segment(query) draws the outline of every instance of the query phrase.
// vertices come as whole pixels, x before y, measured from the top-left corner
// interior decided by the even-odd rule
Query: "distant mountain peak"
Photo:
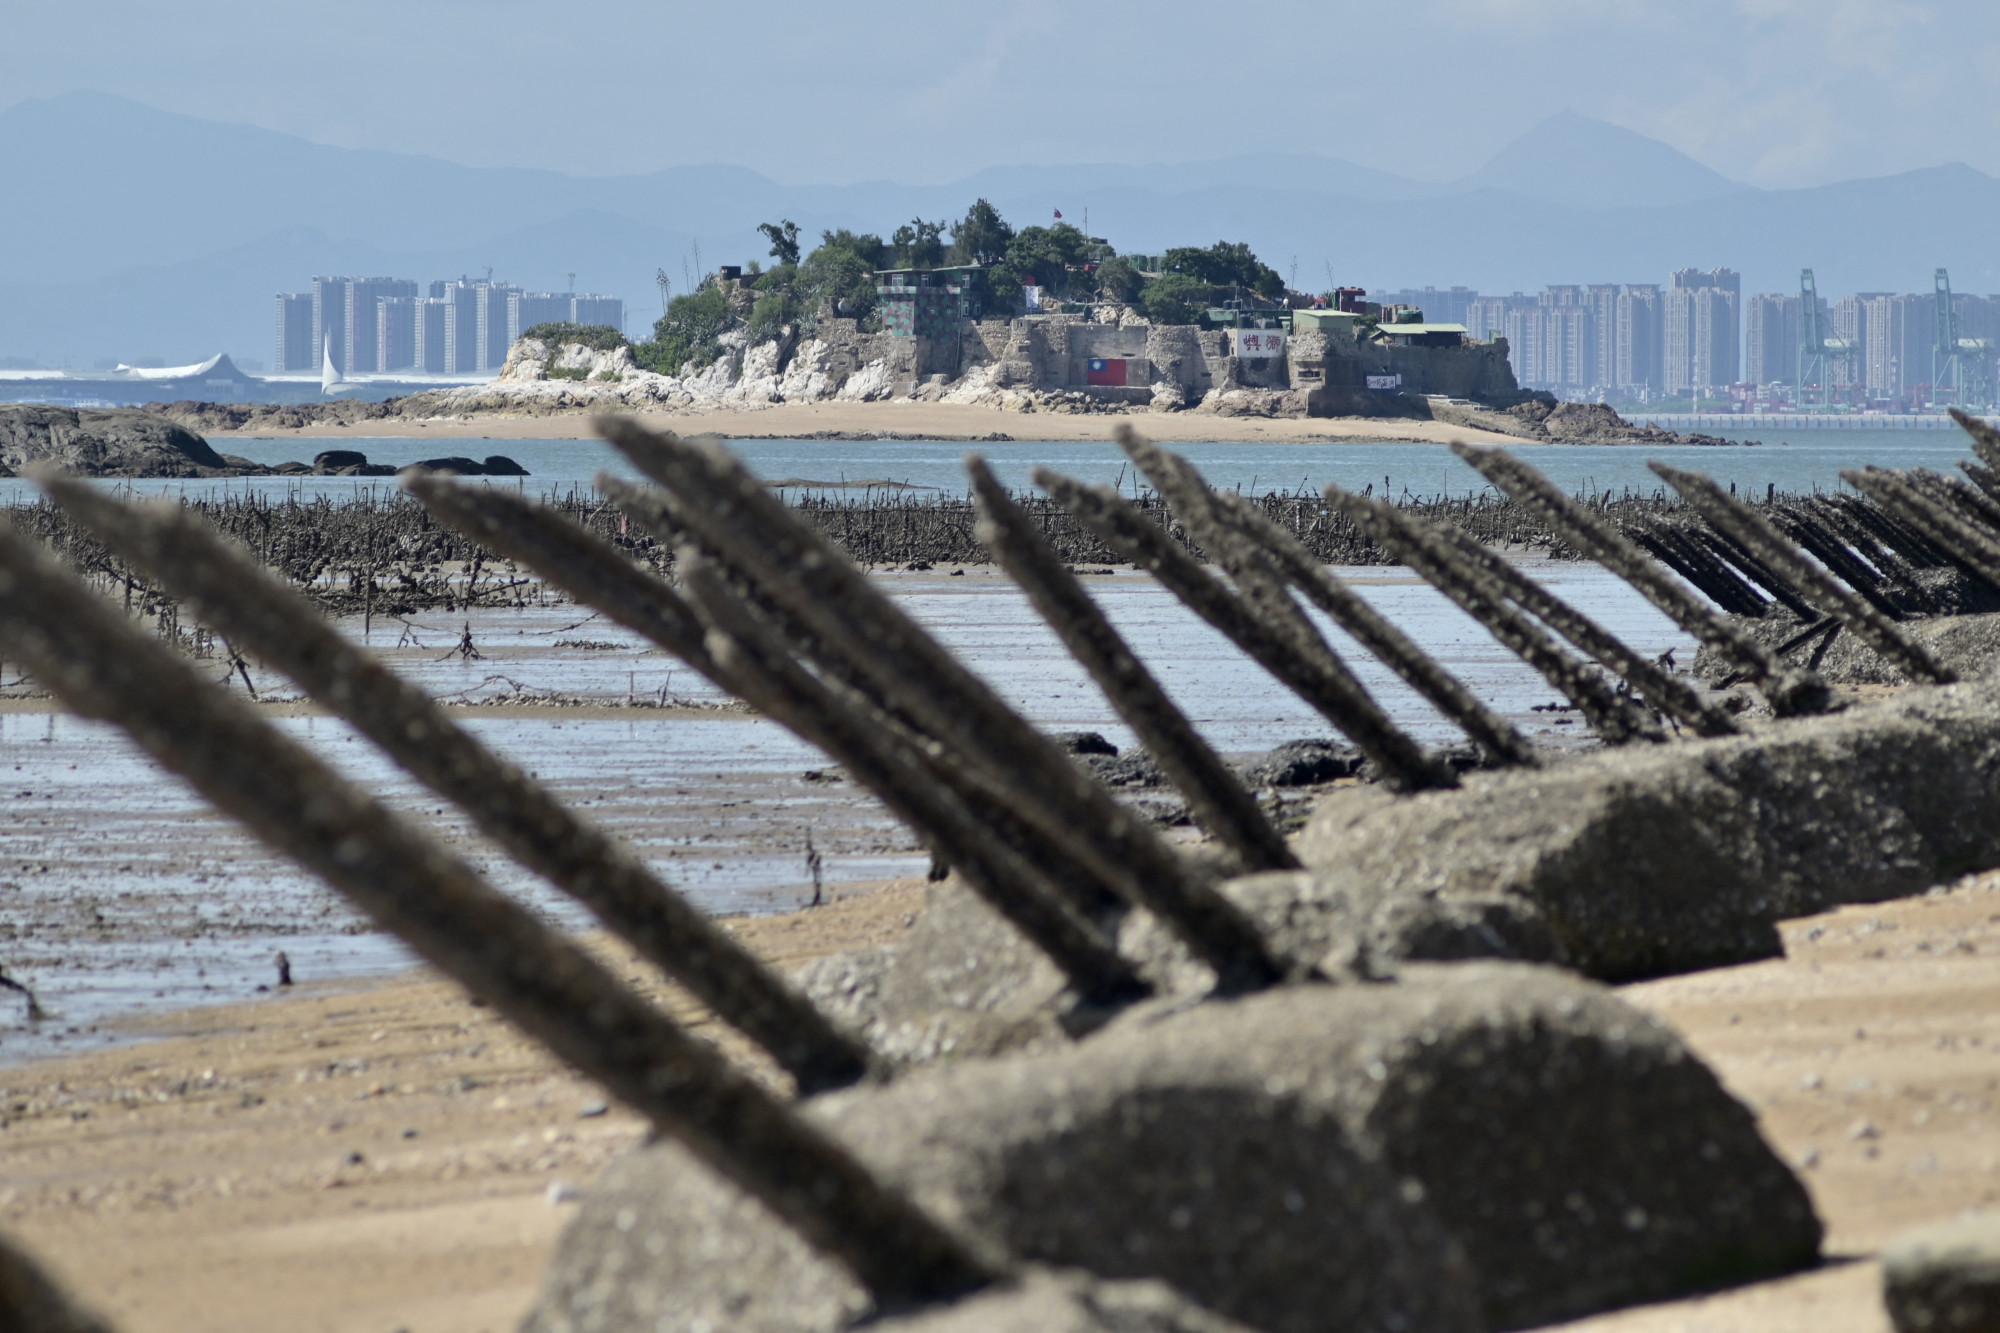
[[[1684,204],[1747,192],[1751,187],[1735,182],[1665,143],[1629,129],[1568,110],[1549,117],[1501,149],[1482,167],[1456,184],[1468,190],[1495,190],[1567,206],[1600,209]]]

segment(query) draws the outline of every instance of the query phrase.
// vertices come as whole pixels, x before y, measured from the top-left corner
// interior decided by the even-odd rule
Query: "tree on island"
[[[1246,243],[1219,241],[1207,247],[1179,247],[1165,252],[1158,275],[1150,278],[1135,264],[1067,222],[1013,229],[989,200],[980,198],[955,223],[916,218],[896,229],[889,239],[845,229],[821,231],[819,244],[802,257],[801,228],[791,218],[758,225],[776,265],[765,272],[753,261],[744,277],[750,297],[735,300],[713,274],[705,275],[695,290],[670,300],[649,341],[633,347],[635,363],[668,375],[701,369],[722,354],[721,336],[739,329],[753,345],[785,336],[787,330],[806,337],[826,318],[854,319],[862,332],[880,331],[878,273],[885,268],[975,267],[982,302],[996,314],[1018,310],[1022,287],[1039,286],[1051,299],[1079,301],[1105,297],[1140,308],[1157,324],[1204,323],[1206,308],[1247,293],[1273,301],[1287,296],[1283,276],[1258,259]]]
[[[770,255],[778,260],[781,265],[796,265],[800,262],[799,225],[789,219],[785,219],[778,223],[760,223],[757,228],[771,243]]]

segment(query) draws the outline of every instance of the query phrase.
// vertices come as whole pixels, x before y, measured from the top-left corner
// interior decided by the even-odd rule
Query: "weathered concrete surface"
[[[1900,622],[1899,628],[1929,648],[1943,664],[1964,680],[1987,674],[2000,662],[2000,613],[1927,617]],[[1803,664],[1816,659],[1815,670],[1830,683],[1846,685],[1878,684],[1907,685],[1906,674],[1844,630],[1828,644],[1818,637],[1786,654],[1787,661]],[[1775,649],[1809,627],[1788,614],[1775,612],[1762,618],[1737,617],[1733,621],[1752,637]],[[1727,675],[1730,668],[1704,646],[1695,659],[1692,669],[1698,678],[1712,682]],[[1948,571],[1924,571],[1942,575]]]
[[[1246,1327],[1199,1308],[1164,1283],[1152,1281],[1105,1282],[1077,1272],[1032,1271],[1015,1283],[969,1297],[951,1305],[869,1325],[873,1333],[1250,1333]]]
[[[2000,1214],[1986,1213],[1925,1226],[1900,1236],[1882,1252],[1883,1299],[1897,1333],[1993,1333],[2000,1328]]]
[[[937,1216],[987,1249],[1116,1278],[1161,1277],[1210,1310],[1272,1333],[1313,1330],[1513,1328],[1797,1267],[1814,1260],[1820,1232],[1804,1191],[1758,1137],[1753,1119],[1663,1027],[1594,985],[1549,969],[1486,963],[1409,969],[1395,984],[1296,987],[1185,1009],[1145,1006],[1067,1049],[923,1070],[889,1087],[850,1091],[808,1103],[807,1114]],[[678,1149],[661,1143],[628,1155],[606,1173],[564,1238],[528,1333],[610,1333],[663,1328],[832,1329],[860,1312],[860,1289]]]
[[[1773,723],[1748,736],[1601,752],[1543,770],[1471,775],[1461,789],[1391,801],[1342,792],[1328,799],[1300,836],[1300,854],[1313,872],[1253,910],[1293,953],[1349,946],[1377,911],[1434,911],[1462,903],[1507,905],[1547,933],[1551,960],[1607,980],[1657,975],[1776,953],[1775,921],[1837,905],[1913,894],[1966,872],[2000,865],[2000,684],[1979,683],[1921,689],[1838,715]]]
[[[76,410],[42,405],[10,405],[0,408],[0,475],[15,476],[32,464],[45,463],[79,476],[133,478],[192,478],[268,473],[270,469],[227,460],[197,435],[158,414],[137,410]]]
[[[78,1306],[34,1260],[0,1235],[0,1328],[9,1333],[113,1333],[112,1326]]]
[[[821,1009],[859,1035],[892,1065],[907,1066],[1067,1046],[1065,977],[1047,957],[955,875],[928,887],[925,909],[899,946],[830,956],[809,966],[798,979],[802,989]]]

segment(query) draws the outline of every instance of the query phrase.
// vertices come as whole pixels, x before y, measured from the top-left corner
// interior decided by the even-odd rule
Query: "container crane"
[[[1935,334],[1931,380],[1933,404],[1949,403],[1962,407],[1984,407],[1991,399],[1990,371],[1993,345],[1987,340],[1961,337],[1947,270],[1939,267],[1935,272]]]
[[[1831,402],[1831,389],[1835,368],[1840,365],[1849,368],[1848,381],[1853,378],[1851,371],[1856,349],[1851,340],[1827,337],[1821,323],[1821,310],[1813,270],[1806,268],[1801,270],[1801,333],[1795,389],[1799,407],[1814,405],[1813,396],[1817,395],[1817,405],[1824,406]]]

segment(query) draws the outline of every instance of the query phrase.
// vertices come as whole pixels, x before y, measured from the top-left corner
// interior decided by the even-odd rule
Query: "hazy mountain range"
[[[20,103],[0,113],[0,177],[15,182],[0,218],[0,357],[84,366],[102,358],[192,361],[221,350],[264,361],[271,356],[274,292],[304,290],[315,272],[430,278],[486,273],[537,290],[589,289],[625,297],[637,333],[659,312],[654,271],[664,268],[678,291],[696,267],[763,256],[756,223],[790,216],[812,236],[834,226],[887,233],[911,217],[955,218],[975,196],[989,197],[1016,226],[1048,221],[1055,209],[1130,252],[1240,239],[1307,290],[1337,282],[1374,289],[1462,284],[1490,292],[1530,291],[1552,282],[1662,282],[1674,267],[1736,267],[1746,290],[1796,290],[1800,266],[1813,266],[1823,295],[1865,290],[1929,290],[1933,268],[1948,266],[1958,291],[2000,292],[2000,264],[1990,220],[2000,216],[2000,181],[1959,164],[1804,189],[1766,191],[1732,181],[1655,139],[1569,113],[1547,120],[1460,181],[1428,182],[1309,153],[1263,153],[1168,165],[993,166],[946,185],[784,185],[739,166],[680,167],[642,175],[587,178],[540,170],[469,168],[431,157],[329,147],[271,131],[180,116],[106,94],[80,93]],[[883,176],[897,175],[895,143],[882,143]]]

